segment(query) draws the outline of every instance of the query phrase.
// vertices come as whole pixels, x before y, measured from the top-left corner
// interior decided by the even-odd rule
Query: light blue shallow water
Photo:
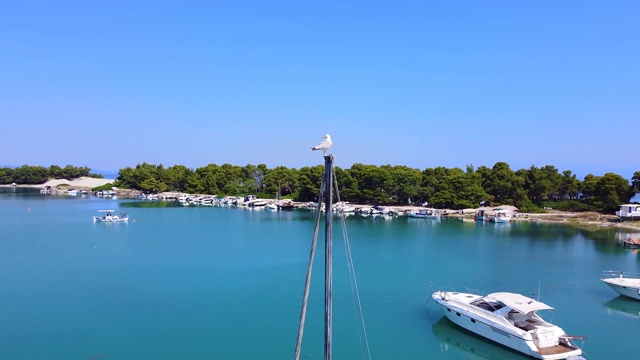
[[[37,192],[3,188],[0,197],[0,359],[293,359],[302,294],[314,222],[313,213],[304,211],[284,212],[252,211],[234,208],[183,208],[164,203],[40,196]],[[373,359],[527,359],[515,353],[452,326],[429,299],[433,282],[448,286],[465,286],[485,292],[509,291],[529,294],[540,291],[541,300],[558,309],[552,320],[573,335],[588,335],[584,348],[587,359],[640,359],[636,338],[640,329],[640,302],[623,299],[598,280],[602,270],[640,271],[637,254],[618,246],[615,230],[586,232],[570,227],[528,223],[478,224],[454,220],[430,221],[402,218],[385,219],[348,217],[346,221]],[[341,359],[361,358],[339,222],[335,224],[333,357]],[[319,245],[301,359],[323,358],[323,254]],[[109,208],[132,215],[129,224],[92,223],[91,218],[99,209]]]

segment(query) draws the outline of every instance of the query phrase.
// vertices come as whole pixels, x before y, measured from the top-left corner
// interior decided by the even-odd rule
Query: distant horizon
[[[603,176],[607,173],[613,173],[621,176],[627,180],[630,181],[636,171],[640,171],[640,169],[631,172],[629,176],[627,177],[623,174],[612,171],[606,171],[602,173],[585,172],[582,176],[570,169],[561,169],[552,164],[548,164],[536,167],[540,168],[548,165],[555,166],[560,174],[566,170],[571,170],[573,175],[576,175],[576,178],[582,181],[587,174],[591,174],[595,176]],[[69,164],[69,165],[78,167],[82,166],[86,166],[91,169],[90,173],[100,174],[104,176],[108,174],[118,175],[120,169],[128,167],[135,168],[137,164],[141,164],[145,162],[140,162],[135,165],[122,167],[116,170],[108,169],[95,169],[87,165],[77,165]],[[208,165],[210,164],[196,167],[190,167],[183,164],[174,164],[172,165],[162,164],[166,168],[178,165],[181,165],[194,170]],[[48,166],[40,165],[23,164],[29,166],[42,166],[46,168],[55,165],[63,167],[68,165],[53,164]],[[423,171],[427,168],[420,168],[408,166],[408,165],[397,164],[392,166],[405,166]],[[24,165],[0,165],[0,168],[4,167],[13,168],[20,167]],[[509,164],[508,164],[513,172],[522,169],[528,170],[530,166],[526,168],[514,168]],[[337,164],[335,165],[341,168],[346,169],[352,168],[353,164],[347,167],[344,167]],[[277,165],[275,166],[267,166],[270,170],[278,166],[285,166],[283,165]],[[239,165],[235,164],[230,165],[242,167],[248,165],[248,164]],[[495,164],[484,165],[489,168],[492,168]],[[311,167],[322,164],[321,163],[313,165],[305,165],[306,166]],[[289,168],[293,168],[298,170],[302,167],[286,167]],[[364,165],[384,166],[385,165],[363,164]],[[145,163],[156,166],[161,164]],[[218,165],[229,164],[227,163],[215,163]],[[457,167],[465,171],[465,167]],[[257,163],[248,163],[254,165],[260,165]],[[480,167],[474,165],[474,170]],[[450,169],[455,167],[445,167]],[[432,169],[439,166],[431,167]]]

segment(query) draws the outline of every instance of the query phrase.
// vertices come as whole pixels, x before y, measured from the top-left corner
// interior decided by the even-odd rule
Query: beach
[[[81,177],[72,180],[62,179],[52,179],[42,184],[28,185],[18,185],[16,186],[25,187],[42,188],[49,187],[53,188],[62,185],[67,185],[72,188],[89,189],[112,183],[116,180],[114,179],[95,178],[89,177]],[[12,187],[12,185],[0,185],[0,187]]]

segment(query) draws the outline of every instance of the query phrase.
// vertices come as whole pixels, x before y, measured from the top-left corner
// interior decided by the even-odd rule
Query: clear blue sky
[[[199,167],[211,164],[286,166],[294,168],[323,164],[321,153],[308,151],[325,133],[332,134],[336,165],[348,169],[353,163],[404,165],[422,170],[428,167],[492,166],[499,161],[507,162],[513,170],[550,165],[579,175],[613,172],[629,179],[640,167],[638,152],[640,125],[640,1],[368,1],[356,2],[332,1],[23,1],[0,3],[0,165],[74,165],[109,171],[142,163]]]

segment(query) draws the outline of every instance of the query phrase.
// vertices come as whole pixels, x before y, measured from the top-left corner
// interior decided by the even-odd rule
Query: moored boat
[[[407,217],[414,218],[434,219],[438,219],[442,218],[440,213],[437,209],[431,208],[426,208],[428,209],[423,209],[416,211],[411,211],[407,212]]]
[[[293,201],[289,200],[278,204],[279,209],[282,210],[291,210],[295,209],[295,205]]]
[[[265,205],[264,206],[265,210],[276,211],[280,210],[279,209],[277,204],[273,202],[270,202]]]
[[[493,222],[498,223],[507,223],[511,221],[512,217],[512,215],[510,211],[501,209],[497,209],[494,211],[494,215],[491,219]]]
[[[489,221],[490,217],[489,211],[484,209],[480,209],[478,210],[477,210],[474,216],[474,220],[477,221],[486,222],[484,221]]]
[[[618,293],[623,296],[629,297],[640,301],[640,274],[625,273],[621,271],[604,271],[601,280]]]
[[[581,359],[582,350],[570,341],[578,339],[585,340],[583,336],[568,336],[563,329],[546,321],[537,312],[541,310],[555,310],[548,305],[534,299],[518,294],[506,292],[494,293],[484,296],[468,293],[436,291],[431,296],[443,310],[445,316],[455,324],[483,337],[533,357],[546,360],[557,359]]]

